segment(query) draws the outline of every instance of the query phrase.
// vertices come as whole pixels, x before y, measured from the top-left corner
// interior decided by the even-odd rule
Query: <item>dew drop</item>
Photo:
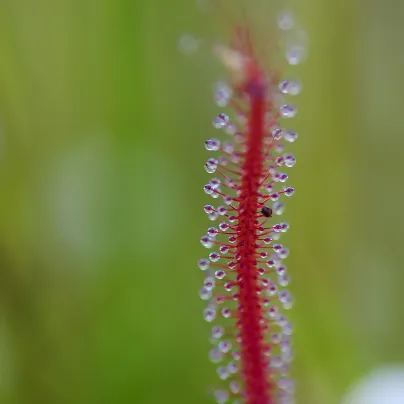
[[[265,244],[270,244],[272,242],[272,238],[270,237],[265,237],[263,241],[264,241]]]
[[[234,124],[230,123],[228,123],[226,127],[224,129],[225,133],[231,136],[235,135],[237,130],[236,126]]]
[[[275,306],[273,306],[268,309],[268,317],[273,318],[275,318],[277,316],[278,312],[278,308]]]
[[[288,257],[289,253],[289,250],[287,248],[283,248],[277,252],[278,255],[280,259],[284,259]]]
[[[280,111],[281,115],[285,118],[292,118],[297,114],[297,110],[295,106],[291,104],[285,104],[280,107]]]
[[[280,140],[282,138],[283,134],[283,132],[281,128],[277,127],[273,129],[271,133],[272,133],[272,135],[273,139],[278,140]]]
[[[207,322],[212,322],[216,317],[216,312],[212,307],[211,309],[210,307],[205,309],[203,314],[204,318]]]
[[[280,347],[282,352],[286,352],[290,351],[290,341],[289,336],[283,335],[283,337],[280,343]]]
[[[225,245],[221,245],[223,246],[220,246],[219,250],[221,254],[225,254],[228,253],[229,249],[229,247]]]
[[[220,295],[218,296],[217,296],[215,300],[217,304],[221,304],[225,301],[225,297]]]
[[[202,237],[201,238],[200,240],[202,245],[206,248],[211,248],[213,244],[212,241],[212,239],[208,236],[206,235]]]
[[[219,232],[216,228],[212,227],[210,227],[207,232],[208,235],[213,238],[216,237],[216,236]]]
[[[222,82],[217,82],[215,88],[215,100],[217,105],[221,107],[225,107],[230,99],[232,95],[232,93],[231,89],[227,84]]]
[[[287,31],[292,29],[294,25],[294,17],[292,13],[290,12],[284,11],[279,14],[277,18],[277,22],[278,26],[281,30]]]
[[[231,291],[233,287],[233,283],[231,282],[226,282],[224,285],[225,290],[227,291]]]
[[[210,264],[209,260],[205,259],[200,259],[198,262],[198,267],[203,271],[207,270],[208,269]]]
[[[220,257],[220,254],[216,252],[213,252],[209,254],[209,258],[212,262],[216,262],[219,261]]]
[[[226,274],[225,271],[221,270],[219,270],[215,272],[215,277],[220,280],[224,278]]]
[[[272,296],[273,296],[277,293],[277,289],[278,290],[276,285],[275,284],[271,284],[268,288],[267,290],[269,295]]]
[[[225,353],[229,352],[232,346],[231,342],[227,341],[221,341],[220,343],[219,341],[218,347],[221,352]]]
[[[234,394],[238,394],[240,392],[241,388],[240,383],[236,381],[231,381],[229,387],[230,391]]]
[[[225,231],[229,229],[229,225],[227,223],[223,222],[222,221],[219,225],[219,229],[222,231]]]
[[[285,165],[290,168],[291,167],[293,167],[296,163],[296,159],[293,154],[285,154],[283,157]]]
[[[279,285],[283,287],[289,286],[288,285],[290,281],[290,278],[288,274],[284,274],[280,276],[279,275],[278,281]]]
[[[284,211],[284,204],[281,202],[275,202],[273,205],[273,211],[276,213],[274,214],[281,215]]]
[[[276,192],[269,195],[270,200],[275,201],[277,201],[279,198],[279,193]]]
[[[209,353],[209,357],[211,361],[211,362],[215,363],[219,363],[223,358],[223,354],[222,353],[219,349],[215,348],[216,349],[212,349]]]
[[[273,368],[278,368],[282,366],[283,362],[281,357],[279,356],[275,356],[271,358],[270,363],[270,367]]]
[[[209,173],[213,173],[216,172],[217,169],[219,164],[218,160],[211,158],[206,162],[205,166],[205,170]]]
[[[215,173],[215,172],[217,168],[217,165],[216,167],[210,166],[208,164],[204,164],[206,165],[204,166],[207,173],[211,173],[209,174]]]
[[[217,139],[210,139],[206,141],[205,142],[205,148],[209,151],[216,151],[220,149],[220,141]]]
[[[223,404],[227,402],[229,398],[229,393],[225,390],[216,390],[214,394],[217,404]]]
[[[214,118],[213,123],[212,121],[214,127],[218,129],[221,128],[225,127],[229,122],[229,118],[227,114],[222,113],[220,114],[219,114]]]
[[[285,147],[284,146],[284,145],[279,143],[275,145],[274,149],[276,153],[281,153],[283,152]]]
[[[214,207],[211,205],[205,205],[204,207],[204,211],[208,214],[210,214],[215,211]]]
[[[221,181],[217,178],[212,178],[209,183],[212,187],[212,189],[216,190],[220,190]]]
[[[229,372],[234,374],[238,372],[238,367],[236,363],[234,362],[230,362],[227,367],[228,367]]]
[[[286,316],[284,315],[279,315],[277,319],[277,323],[282,327],[287,324],[288,321]]]
[[[200,289],[199,294],[202,300],[208,300],[210,299],[212,295],[211,290],[208,290],[208,289],[204,287]]]
[[[276,269],[276,270],[279,276],[283,276],[286,272],[286,267],[283,265],[279,265],[281,266],[277,266]]]
[[[218,213],[214,211],[215,212],[210,213],[208,216],[209,220],[214,221],[217,219],[218,215]]]
[[[222,146],[222,150],[226,153],[230,155],[233,153],[234,153],[234,145],[232,143],[228,142],[224,142]]]
[[[293,195],[295,191],[295,189],[291,187],[285,187],[283,190],[285,196],[289,197]]]
[[[270,339],[273,344],[279,344],[281,341],[281,337],[283,336],[279,333],[273,333],[270,335]]]
[[[292,45],[290,46],[289,46],[286,52],[286,58],[289,64],[292,65],[296,65],[302,62],[304,59],[306,55],[306,50],[304,46],[300,45]]]
[[[279,292],[278,296],[279,300],[283,303],[287,302],[292,299],[291,298],[290,292],[286,290],[283,290]]]
[[[284,132],[284,139],[289,142],[292,143],[296,141],[298,137],[298,136],[297,132],[289,130],[288,130]]]
[[[270,268],[272,268],[276,266],[276,264],[275,260],[271,259],[266,261],[266,265]]]
[[[301,89],[301,85],[299,82],[295,81],[283,80],[279,85],[279,90],[284,94],[293,95],[297,95],[300,93]]]
[[[235,236],[229,236],[228,241],[233,244],[234,243],[237,241],[237,237]]]
[[[295,385],[293,380],[291,378],[285,377],[281,377],[283,378],[279,378],[277,382],[278,387],[283,390],[290,393],[293,393],[295,389]]]
[[[213,289],[215,286],[215,282],[214,278],[209,276],[210,277],[206,277],[204,281],[204,287],[209,290],[213,290]]]
[[[289,363],[293,361],[293,352],[294,351],[290,350],[286,352],[283,352],[282,355],[282,359],[284,363]]]
[[[222,366],[217,369],[218,377],[219,375],[220,379],[224,380],[228,379],[228,378],[230,375],[228,368],[224,366]]]
[[[289,336],[293,334],[293,325],[289,322],[282,327],[282,331],[285,335]]]
[[[212,337],[216,339],[220,339],[224,334],[224,328],[220,326],[216,326],[212,328],[212,332],[211,333]]]

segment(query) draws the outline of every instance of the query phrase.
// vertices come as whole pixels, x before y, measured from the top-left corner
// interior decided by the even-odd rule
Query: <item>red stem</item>
[[[262,342],[264,338],[261,323],[263,315],[257,292],[258,288],[256,257],[256,246],[258,238],[256,227],[258,199],[258,194],[264,159],[263,151],[264,128],[264,118],[266,111],[266,103],[263,90],[256,94],[251,94],[250,99],[251,104],[248,128],[247,149],[243,168],[242,187],[240,198],[238,232],[241,236],[237,244],[237,251],[241,258],[238,265],[238,272],[242,279],[239,292],[240,314],[240,322],[242,342],[242,348],[243,372],[245,376],[245,391],[248,404],[269,404],[274,403],[270,397],[270,387],[268,379],[268,362],[264,355]]]

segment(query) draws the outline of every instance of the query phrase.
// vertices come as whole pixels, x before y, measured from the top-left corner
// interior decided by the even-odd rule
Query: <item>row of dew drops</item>
[[[304,46],[300,45],[290,45],[286,51],[286,59],[290,65],[297,65],[306,57],[306,50]],[[215,96],[217,105],[225,108],[232,96],[232,89],[225,83],[221,82],[216,84]],[[301,90],[301,86],[299,82],[294,80],[284,80],[279,83],[279,90],[281,94],[294,96],[299,94]],[[213,120],[213,126],[218,129],[223,129],[230,134],[234,134],[234,128],[231,123],[228,115],[220,113]],[[231,154],[234,146],[230,143],[221,144],[220,140],[216,139],[211,139],[205,142],[205,146],[208,151],[217,151],[224,148],[227,152]],[[288,385],[282,392],[286,394],[281,399],[281,404],[290,404],[294,402],[293,395],[293,380],[286,378],[281,378],[280,383],[284,382]],[[278,27],[282,30],[287,31],[293,28],[294,24],[293,14],[289,13],[281,13],[278,17]],[[288,142],[295,142],[298,136],[296,132],[289,130],[279,130],[278,134],[273,133],[274,138],[278,140],[282,138]],[[190,36],[184,36],[180,45],[184,51],[196,50],[198,45],[196,39]],[[280,115],[284,118],[293,118],[297,112],[296,106],[289,104],[282,104],[280,107]],[[218,404],[223,404],[229,401],[230,397],[229,391],[221,389],[214,392],[215,399]],[[293,155],[284,155],[283,162],[286,166],[291,167],[295,164],[296,160]],[[221,207],[222,211],[211,212],[207,212],[212,220],[218,216],[226,213],[226,207]],[[279,202],[275,202],[274,209],[277,214],[283,213],[283,205]],[[216,164],[208,164],[204,166],[208,173],[215,173]],[[207,260],[200,260],[199,265],[201,269],[206,269],[209,265]],[[285,302],[286,306],[291,303],[290,296],[286,290],[285,293],[286,298]],[[295,189],[290,188],[285,192],[287,197],[293,194]],[[210,293],[206,294],[201,294],[201,299],[206,300],[210,297]],[[214,197],[220,196],[206,189],[204,191]],[[238,383],[233,381],[230,386],[230,391],[236,390],[233,384]],[[288,175],[279,179],[282,182],[286,181]],[[240,398],[232,403],[235,404],[241,404]],[[215,316],[211,319],[209,315],[205,319],[210,322]],[[231,199],[229,196],[225,203],[230,203]],[[214,262],[215,258],[213,256],[210,261]],[[288,331],[286,337],[292,332]],[[209,244],[209,239],[205,241]],[[205,309],[204,316],[207,314]]]

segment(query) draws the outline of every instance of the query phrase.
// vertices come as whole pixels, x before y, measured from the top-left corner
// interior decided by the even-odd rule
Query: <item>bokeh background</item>
[[[207,404],[212,402],[206,392],[216,377],[213,365],[208,363],[208,328],[201,315],[203,304],[197,296],[202,278],[195,261],[205,253],[198,240],[209,224],[201,207],[208,201],[201,188],[206,182],[204,140],[212,136],[211,118],[218,111],[212,100],[212,83],[224,74],[206,46],[212,38],[225,41],[226,21],[186,0],[0,0],[0,402],[6,404],[131,404]],[[402,47],[404,3],[393,0],[309,0],[290,4],[309,37],[309,59],[292,71],[305,85],[298,99],[299,115],[293,123],[301,138],[291,148],[299,161],[290,176],[297,193],[288,203],[286,216],[292,227],[285,242],[293,251],[289,259],[296,305],[291,313],[295,324],[296,372],[299,404],[337,404],[358,379],[377,366],[404,362],[403,286],[402,241],[404,220],[402,183],[404,52]],[[204,44],[197,53],[187,56],[178,51],[177,42],[184,33],[193,33]],[[265,1],[251,0],[246,8],[265,16]],[[274,25],[275,15],[267,13],[268,26]]]

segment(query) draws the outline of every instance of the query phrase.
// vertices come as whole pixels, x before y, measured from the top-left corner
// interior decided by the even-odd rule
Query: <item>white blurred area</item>
[[[395,365],[376,369],[359,381],[357,385],[352,388],[347,397],[343,400],[342,404],[404,404],[404,365]]]

